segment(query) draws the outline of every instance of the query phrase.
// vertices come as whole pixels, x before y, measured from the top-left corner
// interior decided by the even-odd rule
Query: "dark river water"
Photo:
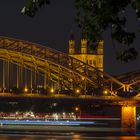
[[[54,134],[50,134],[52,133],[45,135],[28,135],[12,134],[0,134],[0,140],[140,140],[140,136],[105,136],[105,137],[101,135],[99,136],[93,136],[90,134],[91,135],[85,134],[79,134],[81,133],[77,134],[68,133]]]
[[[104,125],[104,124],[106,121],[99,121],[98,123],[96,122],[98,125],[98,127],[94,126],[94,124],[87,126],[70,126],[56,125],[58,126],[48,125],[44,126],[37,124],[39,123],[43,123],[39,121],[36,122],[36,125],[32,124],[33,125],[18,124],[22,122],[30,123],[32,122],[33,123],[33,121],[19,121],[9,120],[11,121],[5,120],[1,120],[1,122],[3,125],[1,123],[0,127],[0,140],[140,140],[140,127],[137,128],[136,135],[133,134],[128,131],[121,130],[119,126],[119,124],[116,128],[112,128],[111,121],[111,120],[108,121],[110,125]],[[117,126],[115,125],[118,124],[119,119],[118,121],[113,121],[113,126]],[[44,123],[50,123],[51,121],[47,122],[43,122]],[[76,121],[75,123],[81,122],[81,121]],[[72,123],[72,121],[68,122],[66,123]],[[9,123],[14,123],[14,125],[12,124]],[[82,121],[83,122],[81,123],[85,122],[86,121]],[[58,120],[57,123],[59,122]],[[89,120],[88,123],[90,122]],[[99,123],[99,122],[100,122],[100,126]],[[134,136],[129,136],[132,135]]]

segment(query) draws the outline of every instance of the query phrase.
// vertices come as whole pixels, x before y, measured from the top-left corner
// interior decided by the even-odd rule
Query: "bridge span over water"
[[[118,76],[112,76],[93,67],[81,61],[69,56],[68,55],[50,48],[37,44],[26,41],[11,38],[0,36],[0,69],[1,67],[0,76],[0,98],[7,97],[13,97],[41,98],[64,98],[66,99],[71,98],[99,100],[116,102],[118,105],[121,100],[121,105],[126,106],[122,110],[122,119],[122,123],[123,127],[126,127],[126,121],[128,125],[130,123],[129,119],[132,119],[132,126],[135,127],[135,107],[138,102],[139,104],[140,96],[140,73],[139,71]],[[126,116],[126,112],[129,113],[130,117],[125,118]],[[126,101],[131,101],[131,104],[126,104]],[[128,106],[129,106],[130,113],[126,108]]]

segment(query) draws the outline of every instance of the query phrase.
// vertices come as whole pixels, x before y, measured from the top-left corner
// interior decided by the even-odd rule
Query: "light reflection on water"
[[[72,136],[72,140],[80,140],[81,137],[80,134],[75,134]]]
[[[94,136],[88,136],[88,134],[85,136],[79,135],[81,134],[65,135],[58,135],[52,136],[54,135],[34,135],[36,136],[32,135],[10,135],[4,134],[2,135],[1,133],[0,138],[0,140],[140,140],[140,137],[138,136],[104,136],[106,137],[102,136],[98,137]]]

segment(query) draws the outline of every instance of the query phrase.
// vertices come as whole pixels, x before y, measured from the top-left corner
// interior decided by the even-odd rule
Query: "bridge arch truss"
[[[31,71],[30,75],[30,77],[32,72],[37,73],[43,77],[44,81],[44,86],[45,88],[49,88],[54,87],[57,91],[61,93],[64,91],[73,91],[77,89],[79,89],[81,94],[88,94],[92,95],[96,94],[101,93],[105,90],[111,95],[112,95],[116,96],[118,92],[126,91],[133,87],[129,86],[128,88],[127,84],[125,84],[117,79],[87,64],[69,56],[63,53],[47,47],[37,44],[36,44],[26,41],[10,38],[0,36],[0,59],[5,61],[8,63],[16,64],[19,68],[19,69],[23,68],[28,70]]]

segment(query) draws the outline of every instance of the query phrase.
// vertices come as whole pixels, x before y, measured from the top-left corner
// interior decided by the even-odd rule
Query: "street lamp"
[[[76,115],[79,119],[81,116],[81,109],[79,107],[75,107]]]
[[[75,111],[79,111],[79,107],[75,107]]]
[[[76,91],[76,93],[80,93],[80,89],[77,88]]]
[[[54,88],[51,88],[50,91],[52,93],[54,93]]]
[[[105,90],[103,92],[105,95],[109,93],[107,92],[109,91]]]
[[[24,89],[24,92],[28,92],[28,88],[26,86]]]

